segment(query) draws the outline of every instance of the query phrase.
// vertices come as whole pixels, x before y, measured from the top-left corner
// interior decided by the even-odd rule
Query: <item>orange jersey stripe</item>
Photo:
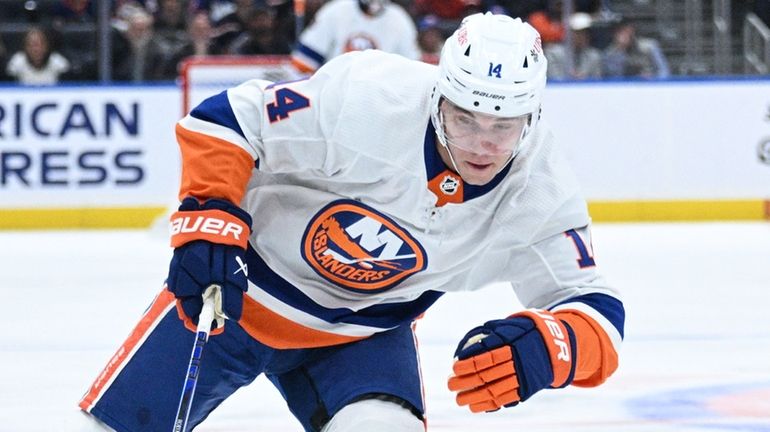
[[[101,395],[106,385],[111,382],[116,375],[121,370],[150,331],[164,315],[169,306],[175,302],[175,298],[172,293],[165,289],[156,297],[156,299],[126,340],[117,351],[110,360],[107,365],[91,386],[86,394],[80,402],[78,406],[85,411],[89,411],[93,406]]]
[[[276,349],[312,348],[342,344],[367,338],[364,336],[346,336],[309,328],[290,320],[274,312],[248,296],[244,296],[243,313],[239,323],[247,333],[262,343]]]
[[[300,60],[296,58],[292,57],[291,63],[300,73],[305,74],[309,74],[315,72],[315,68],[311,66],[306,64]]]
[[[233,203],[237,204],[241,202],[254,165],[254,160],[248,152],[234,144],[222,139],[189,130],[177,123],[176,134],[182,156],[182,178],[179,196],[180,200],[188,196],[193,196],[200,199],[215,198],[223,198]]]
[[[572,309],[564,309],[554,313],[556,317],[568,323],[573,330],[576,338],[577,362],[574,378],[573,385],[581,387],[593,387],[601,384],[618,368],[618,355],[609,337],[603,329],[600,324],[583,312]]]

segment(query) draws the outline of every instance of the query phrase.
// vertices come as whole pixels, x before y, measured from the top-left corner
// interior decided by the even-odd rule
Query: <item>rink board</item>
[[[595,221],[660,221],[757,220],[767,218],[770,183],[770,80],[702,80],[690,81],[553,84],[545,93],[544,114],[575,170]],[[172,129],[181,115],[180,90],[174,85],[149,86],[67,86],[44,88],[2,87],[0,117],[0,229],[146,227],[175,203],[181,165]]]

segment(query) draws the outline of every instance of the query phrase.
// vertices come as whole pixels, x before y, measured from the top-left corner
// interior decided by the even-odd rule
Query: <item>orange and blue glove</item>
[[[168,289],[177,297],[186,316],[196,325],[202,308],[204,291],[211,285],[220,285],[222,296],[215,308],[217,316],[224,316],[237,321],[242,316],[243,294],[248,288],[247,276],[248,272],[244,258],[245,251],[251,230],[251,218],[247,212],[225,200],[210,199],[202,203],[197,199],[189,197],[184,199],[177,212],[171,216],[171,245],[175,248],[171,262],[167,282]]]
[[[576,340],[572,328],[566,323],[545,310],[528,310],[513,315],[506,319],[490,321],[470,331],[460,342],[455,353],[454,374],[449,378],[448,385],[450,390],[457,392],[456,402],[461,406],[468,406],[472,412],[494,411],[502,407],[511,407],[530,398],[533,394],[545,388],[558,388],[568,386],[573,380],[576,366],[575,351]]]

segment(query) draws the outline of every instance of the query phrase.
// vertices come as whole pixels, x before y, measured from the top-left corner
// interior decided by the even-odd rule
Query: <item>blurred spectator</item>
[[[421,60],[428,63],[437,64],[439,59],[440,53],[446,39],[442,30],[439,26],[440,20],[434,15],[427,15],[418,22],[418,43],[421,53]]]
[[[12,56],[9,61],[6,70],[7,74],[22,84],[29,85],[52,85],[57,83],[61,75],[69,70],[70,64],[66,58],[57,52],[51,50],[49,37],[40,27],[31,27],[25,34],[23,41],[23,49]]]
[[[183,44],[170,54],[163,71],[163,79],[174,79],[178,76],[179,68],[179,64],[188,57],[211,55],[219,54],[213,41],[212,34],[212,29],[209,18],[204,10],[195,14],[187,23],[187,36]]]
[[[191,16],[192,15],[204,11],[209,15],[211,22],[218,22],[226,16],[231,14],[236,11],[236,6],[234,0],[191,0],[189,6]]]
[[[487,7],[495,13],[503,13],[515,17],[519,17],[523,20],[528,22],[540,33],[543,44],[559,42],[563,39],[564,33],[564,28],[561,22],[561,1],[551,2],[547,0],[490,0]]]
[[[669,67],[658,42],[654,39],[638,37],[635,26],[629,22],[621,22],[614,31],[612,43],[606,49],[604,55],[604,77],[632,77],[655,78],[667,78],[670,74]]]
[[[145,9],[137,4],[126,4],[117,12],[118,20],[115,24],[115,29],[113,33],[112,54],[113,79],[117,81],[127,81],[138,82],[162,79],[163,71],[168,59],[167,52],[153,35],[153,18]]]
[[[247,25],[247,30],[236,39],[231,45],[227,52],[240,55],[246,55],[289,54],[291,50],[289,44],[276,29],[275,12],[266,7],[260,7],[252,9]]]
[[[447,25],[446,31],[451,33],[462,18],[466,16],[474,13],[483,11],[481,0],[414,0],[413,12],[416,16],[431,15],[446,21],[455,21]]]
[[[154,18],[153,33],[160,47],[171,57],[183,49],[189,42],[188,27],[186,18],[187,14],[182,0],[158,0],[158,8]],[[175,68],[167,66],[166,70]],[[169,78],[166,74],[165,78]]]
[[[591,45],[590,29],[593,21],[589,13],[579,12],[572,15],[568,23],[572,33],[574,67],[568,62],[568,47],[563,43],[557,43],[546,45],[545,54],[548,60],[548,78],[581,80],[586,79],[599,79],[602,75],[602,52]]]
[[[544,44],[561,42],[564,37],[564,27],[561,21],[561,12],[559,11],[537,10],[528,15],[526,19],[541,35],[541,39]]]
[[[70,68],[63,80],[92,80],[97,78],[97,61],[96,10],[97,2],[90,0],[60,0],[50,8],[50,16],[52,25],[51,42],[53,51],[58,51],[70,61]]]
[[[514,17],[518,17],[526,21],[530,14],[540,11],[545,12],[549,12],[549,4],[548,0],[491,0],[488,5],[489,8],[496,6],[502,7],[507,15]]]
[[[155,13],[154,24],[155,33],[161,35],[168,35],[173,37],[177,37],[184,34],[186,30],[186,12],[182,0],[158,0],[158,11]]]
[[[326,0],[306,0],[305,7],[305,12],[304,21],[305,27],[310,25],[315,21],[315,16],[320,9],[326,2]]]
[[[62,0],[53,6],[52,13],[52,18],[54,26],[59,27],[66,24],[73,23],[95,23],[95,4],[90,0]]]
[[[264,5],[261,1],[249,0],[234,0],[232,12],[217,20],[213,19],[213,15],[210,15],[214,24],[215,44],[218,45],[218,49],[224,52],[229,53],[228,49],[236,39],[248,29],[248,24],[253,10],[259,1],[259,7]]]
[[[454,32],[463,18],[472,14],[486,11],[481,0],[414,0],[409,9],[412,16],[417,17],[418,29],[418,44],[421,50],[423,62],[437,63],[441,48],[446,37]]]
[[[275,31],[279,34],[281,39],[286,40],[290,47],[294,45],[302,29],[311,25],[317,12],[326,2],[326,0],[304,0],[304,15],[298,24],[295,12],[294,0],[266,0],[266,3],[275,14]]]
[[[2,35],[0,35],[0,81],[4,81],[7,80],[6,71],[6,63],[8,59],[8,53],[3,41]]]
[[[485,3],[488,9],[492,10],[498,7],[502,7],[505,13],[511,16],[525,19],[534,13],[542,12],[550,15],[554,18],[561,17],[561,13],[563,0],[486,0]],[[571,0],[573,4],[573,12],[583,12],[593,14],[599,11],[602,4],[602,0]]]
[[[141,7],[146,11],[152,15],[157,12],[158,8],[158,0],[109,0],[114,2],[113,9],[116,11],[120,11],[124,5],[137,5]]]
[[[385,0],[332,0],[323,6],[316,15],[314,23],[303,31],[292,55],[293,64],[302,72],[313,72],[330,59],[346,52],[367,49],[377,49],[398,54],[413,59],[420,59],[420,51],[417,45],[417,31],[414,22],[402,7]]]
[[[590,14],[594,14],[598,12],[601,8],[602,4],[602,0],[574,0],[573,11],[577,13],[578,12],[582,12]],[[560,1],[557,3],[561,3]]]

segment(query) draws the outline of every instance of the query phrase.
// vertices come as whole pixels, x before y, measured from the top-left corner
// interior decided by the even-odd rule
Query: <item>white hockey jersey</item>
[[[383,12],[376,16],[370,16],[361,11],[357,0],[333,0],[322,7],[316,15],[314,22],[302,32],[297,45],[292,53],[292,62],[302,72],[313,72],[330,59],[347,52],[375,49],[397,54],[412,59],[419,59],[420,52],[417,42],[417,30],[410,16],[398,4],[386,3]]]
[[[436,136],[429,118],[430,93],[437,77],[437,67],[374,50],[343,55],[328,63],[309,79],[279,84],[252,80],[204,101],[176,126],[184,163],[181,196],[217,197],[240,203],[253,217],[253,233],[247,253],[250,283],[241,325],[261,342],[280,348],[323,346],[355,340],[413,321],[445,292],[475,290],[493,282],[508,281],[526,307],[577,310],[591,318],[616,351],[623,332],[623,308],[616,293],[597,272],[590,247],[589,215],[575,180],[545,122],[540,121],[531,140],[527,141],[513,161],[486,186],[467,185],[443,164],[436,149]]]

